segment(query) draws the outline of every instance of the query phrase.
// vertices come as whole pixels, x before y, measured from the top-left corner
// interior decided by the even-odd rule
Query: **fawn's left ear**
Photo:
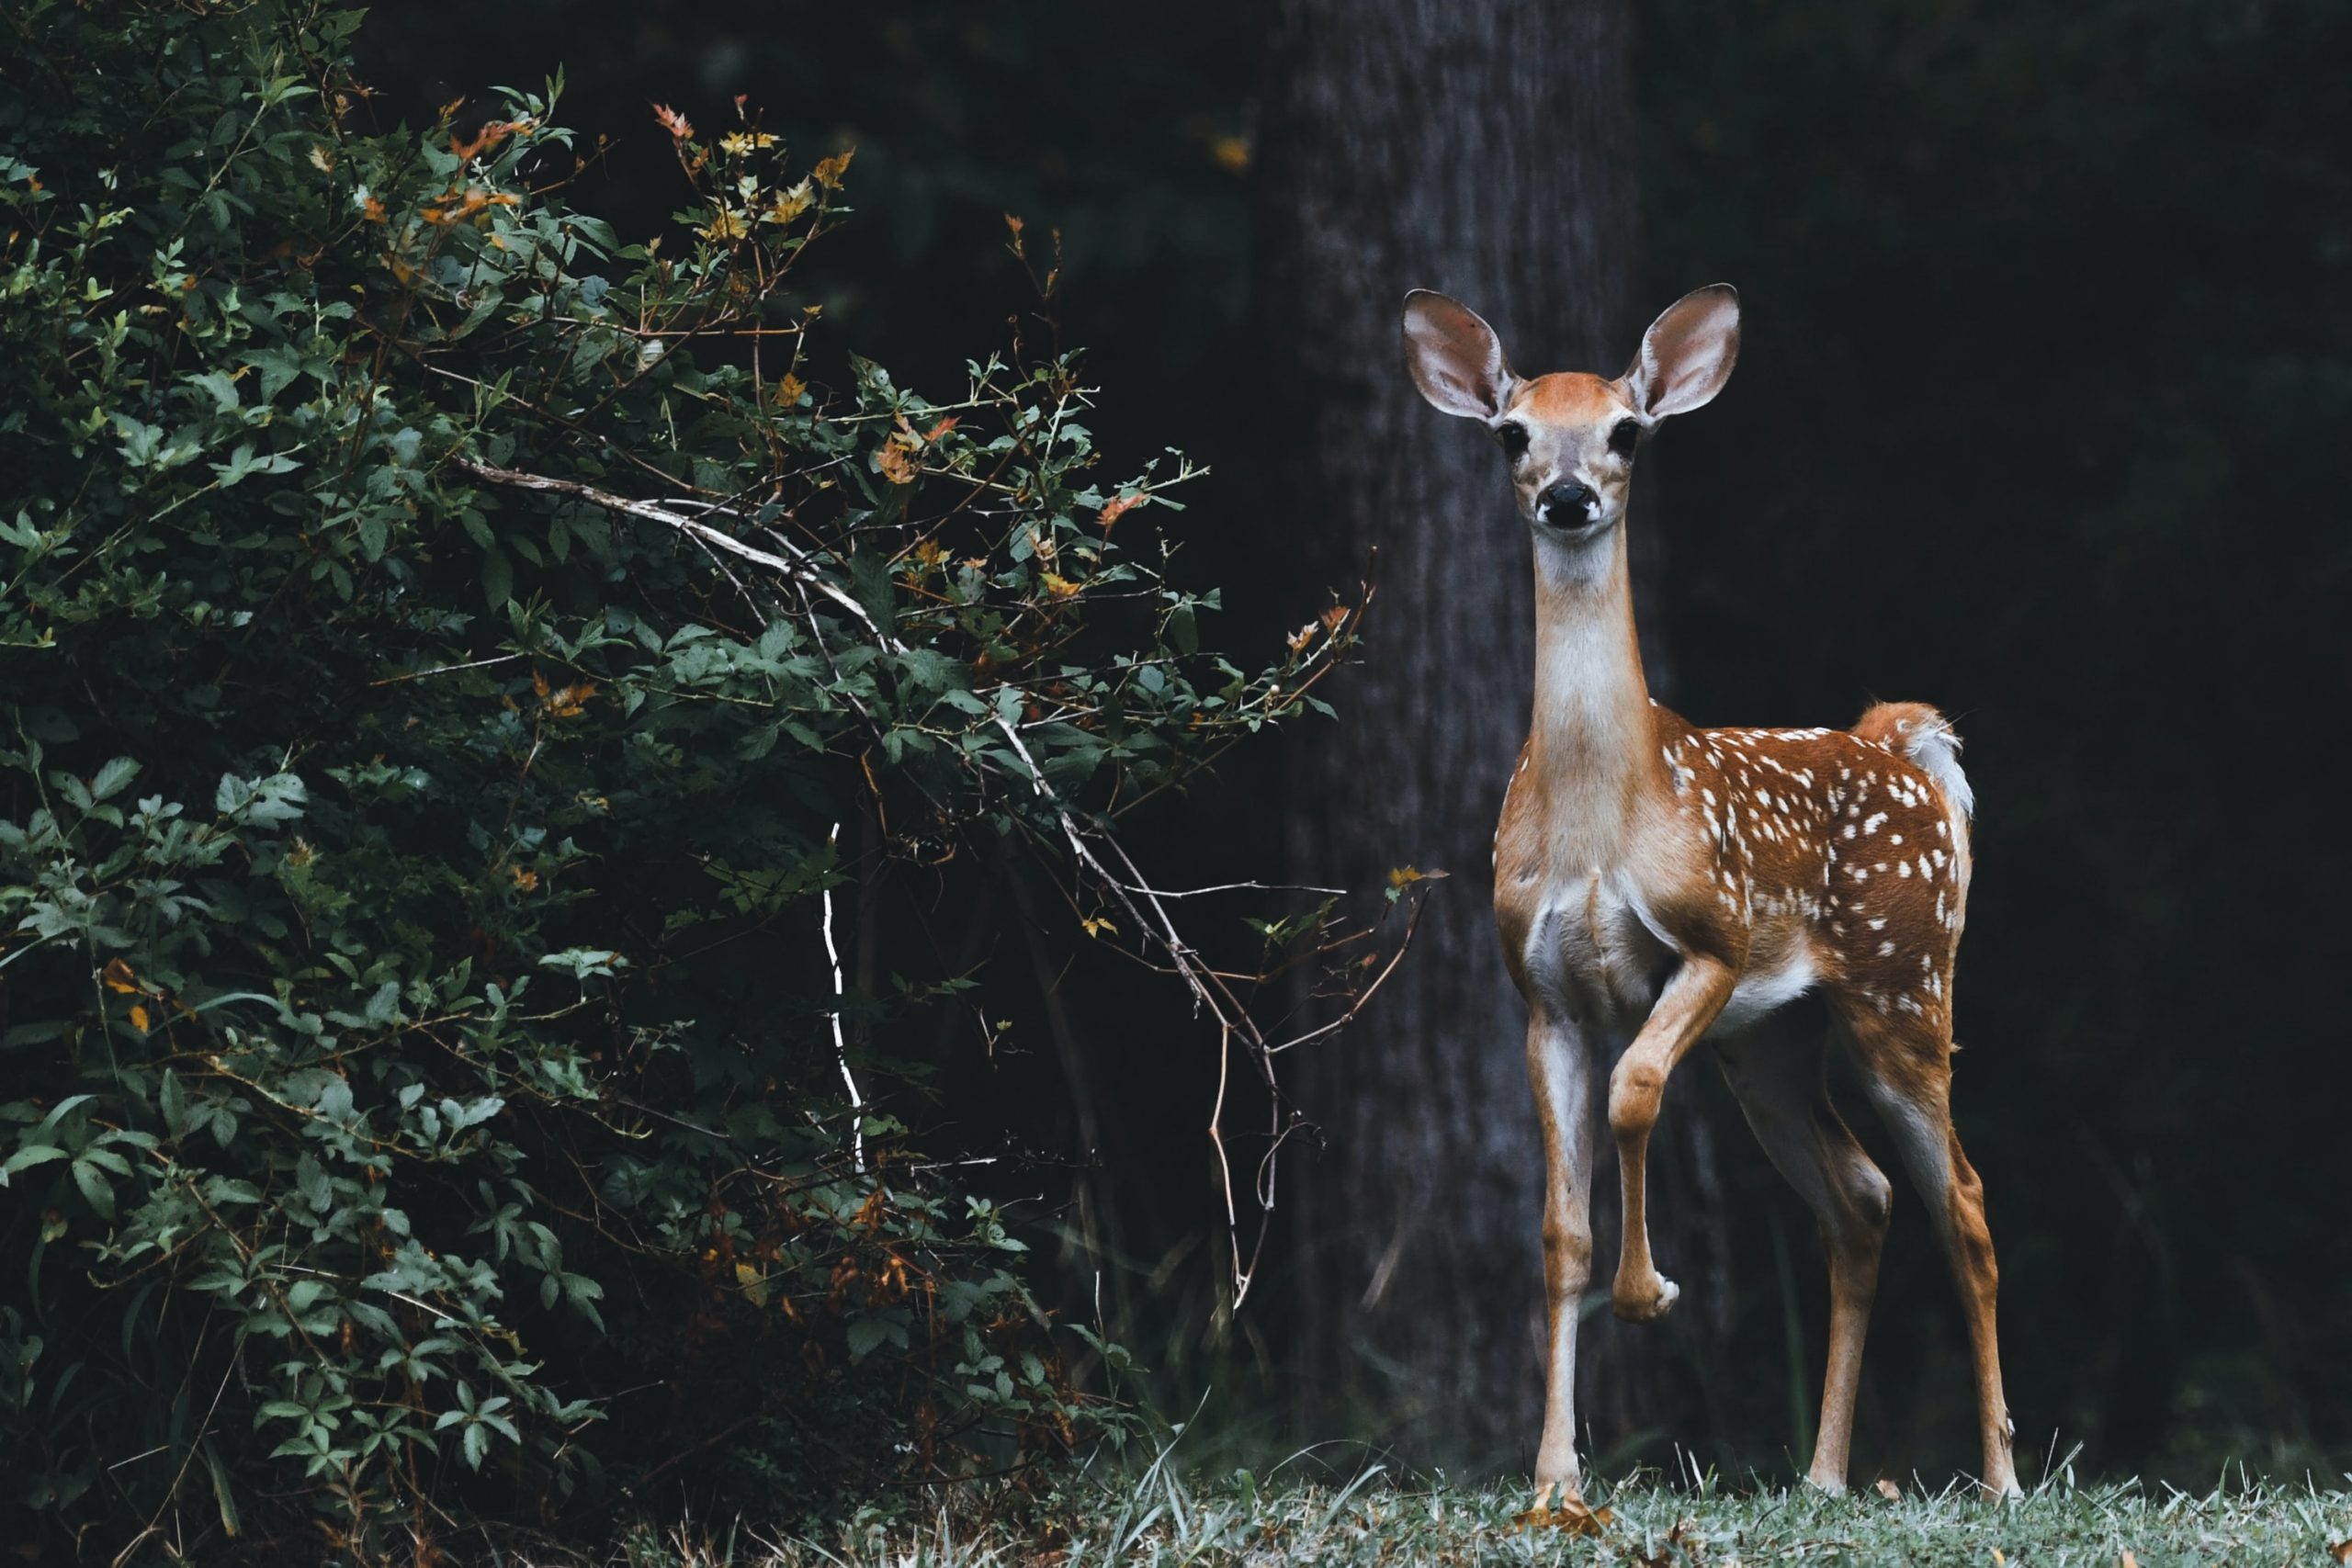
[[[1730,285],[1717,284],[1694,290],[1667,309],[1646,331],[1639,353],[1624,377],[1638,407],[1653,420],[1696,410],[1713,399],[1728,379],[1736,359],[1739,343],[1739,308],[1736,291]]]

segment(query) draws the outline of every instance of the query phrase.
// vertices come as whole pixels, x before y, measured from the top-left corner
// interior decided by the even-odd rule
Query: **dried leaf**
[[[121,994],[144,995],[146,989],[129,964],[120,956],[109,958],[99,977],[107,989]]]
[[[820,185],[830,190],[836,190],[842,187],[842,178],[854,155],[856,150],[853,147],[820,162],[811,172],[811,177]]]
[[[1882,1496],[1891,1502],[1899,1501],[1901,1496],[1900,1487],[1891,1479],[1882,1478],[1874,1483],[1874,1490]]]
[[[920,446],[909,437],[894,434],[887,440],[876,455],[876,469],[894,485],[909,485],[914,482],[921,469],[916,456]]]
[[[1613,1515],[1609,1508],[1590,1509],[1576,1497],[1564,1498],[1555,1506],[1540,1506],[1514,1517],[1514,1524],[1523,1529],[1551,1529],[1563,1530],[1577,1538],[1599,1538],[1613,1521]]]
[[[691,124],[683,115],[664,105],[656,103],[652,105],[656,120],[675,141],[682,141],[691,139],[695,133]]]
[[[806,390],[806,386],[797,376],[788,372],[778,381],[774,396],[778,407],[788,408],[797,407]]]
[[[1116,498],[1105,504],[1098,515],[1098,524],[1106,533],[1120,516],[1128,511],[1146,502],[1150,498],[1145,492]]]

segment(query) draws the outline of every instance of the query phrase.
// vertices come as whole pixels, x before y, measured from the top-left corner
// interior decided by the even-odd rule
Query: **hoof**
[[[1616,1316],[1627,1322],[1646,1323],[1660,1319],[1673,1307],[1679,1295],[1679,1285],[1661,1275],[1653,1275],[1647,1282],[1620,1282],[1612,1293],[1612,1309]]]

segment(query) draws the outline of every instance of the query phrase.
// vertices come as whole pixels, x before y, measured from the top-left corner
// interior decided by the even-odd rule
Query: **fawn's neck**
[[[1654,716],[1640,660],[1634,616],[1625,530],[1622,523],[1603,538],[1577,547],[1539,536],[1535,540],[1536,659],[1529,766],[1546,803],[1547,839],[1553,860],[1578,870],[1611,863],[1644,794],[1665,787]]]

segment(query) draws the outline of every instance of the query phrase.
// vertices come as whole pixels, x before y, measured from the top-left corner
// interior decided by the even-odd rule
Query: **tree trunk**
[[[1321,1152],[1292,1162],[1294,1292],[1310,1434],[1372,1432],[1420,1458],[1521,1470],[1532,1461],[1541,1402],[1540,1146],[1523,1053],[1524,1012],[1501,964],[1490,911],[1490,835],[1529,714],[1532,657],[1530,543],[1489,443],[1428,409],[1407,378],[1398,341],[1401,295],[1417,285],[1453,293],[1496,324],[1520,371],[1622,369],[1646,319],[1633,296],[1638,252],[1625,0],[1280,0],[1270,22],[1261,138],[1261,307],[1273,355],[1269,413],[1292,457],[1285,512],[1311,591],[1376,580],[1367,660],[1336,693],[1342,722],[1295,732],[1286,798],[1289,852],[1299,880],[1364,886],[1406,863],[1446,870],[1413,954],[1360,1024],[1334,1046],[1302,1053],[1295,1093],[1328,1139]],[[1589,1322],[1578,1416],[1604,1453],[1640,1432],[1702,1438],[1699,1377],[1728,1319],[1721,1208],[1700,1092],[1682,1082],[1652,1146],[1653,1229],[1664,1267],[1693,1287],[1678,1314],[1645,1330]],[[1634,518],[1637,601],[1653,690],[1668,692],[1657,651],[1655,496]],[[1603,1292],[1615,1259],[1616,1189],[1603,1135],[1595,1283]]]

